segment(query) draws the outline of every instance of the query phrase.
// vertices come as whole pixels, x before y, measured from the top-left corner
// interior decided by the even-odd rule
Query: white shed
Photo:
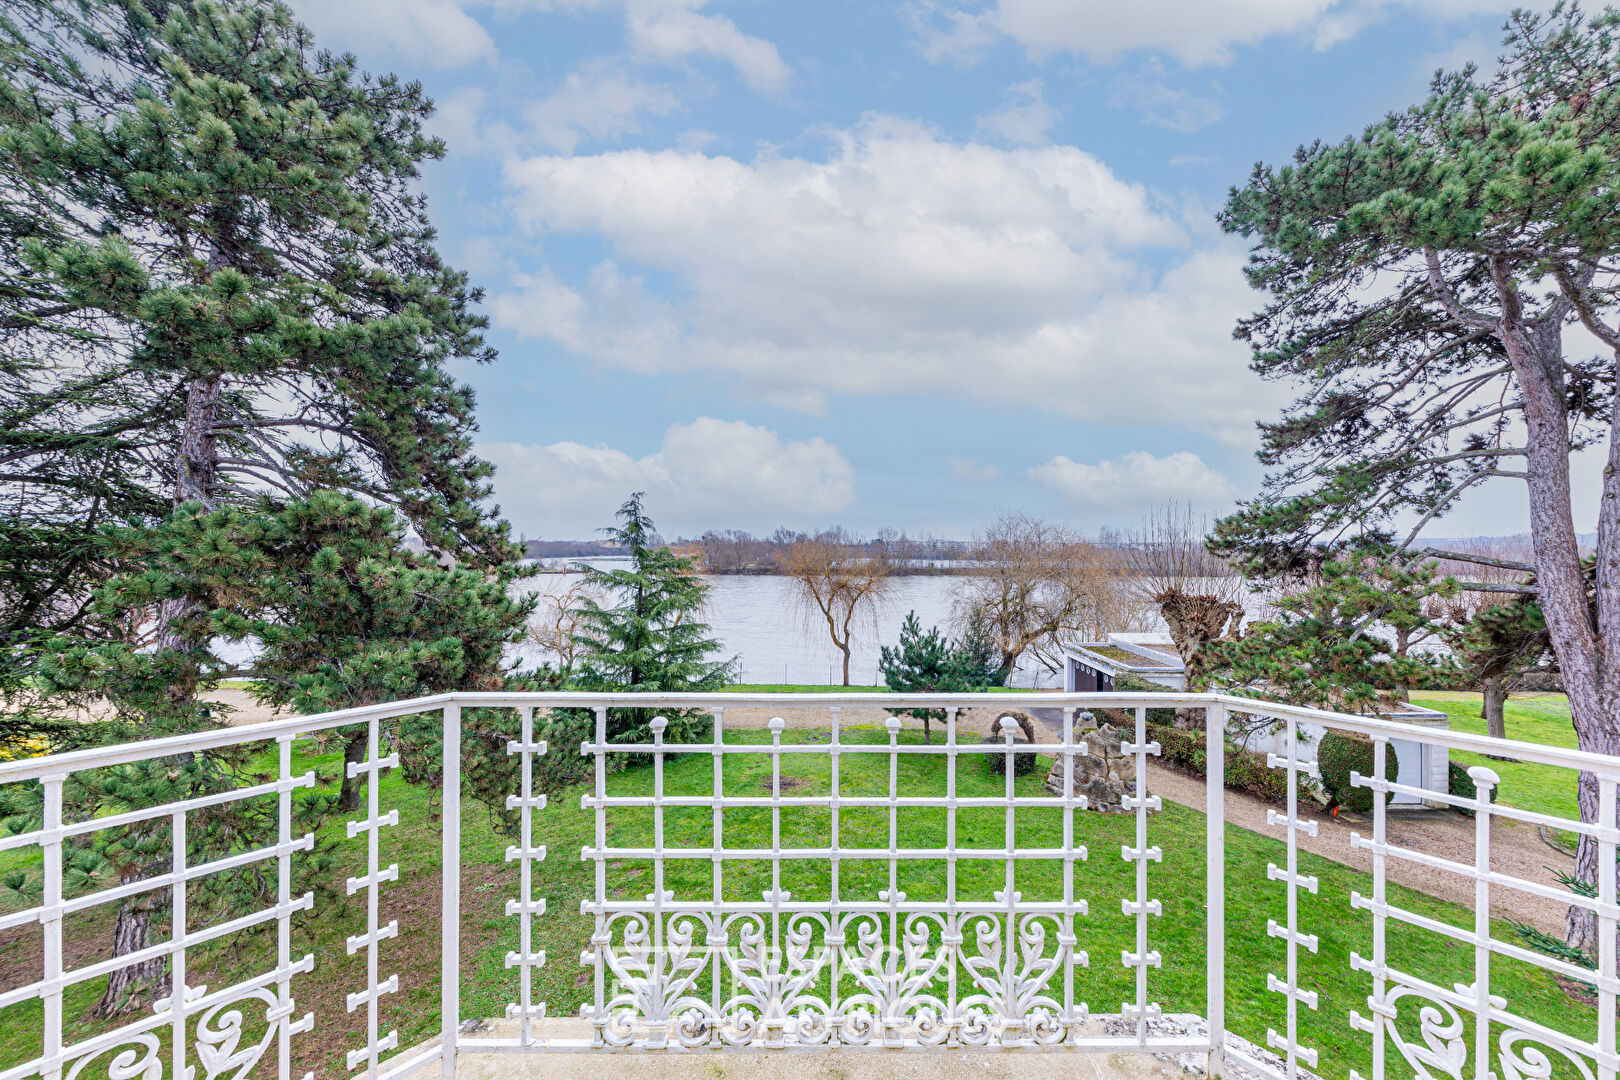
[[[1168,633],[1110,633],[1105,641],[1073,643],[1065,647],[1064,690],[1068,692],[1112,692],[1117,675],[1128,673],[1175,690],[1187,690],[1185,669]],[[1449,789],[1449,754],[1446,748],[1396,738],[1390,742],[1396,768],[1395,778],[1401,783],[1443,793]],[[1449,728],[1449,716],[1440,711],[1410,705],[1382,714],[1383,718],[1402,723]],[[1249,749],[1261,753],[1285,753],[1285,732],[1247,732],[1238,740]],[[1299,749],[1303,759],[1313,760],[1324,728],[1304,723],[1299,728]],[[1390,799],[1390,806],[1436,806],[1410,795],[1396,794]]]

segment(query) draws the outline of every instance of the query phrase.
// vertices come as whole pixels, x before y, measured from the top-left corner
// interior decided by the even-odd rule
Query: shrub
[[[1374,776],[1375,756],[1372,740],[1366,736],[1330,731],[1323,735],[1317,750],[1317,760],[1324,789],[1329,798],[1329,805],[1337,805],[1354,812],[1367,813],[1373,809],[1373,791],[1365,787],[1352,787],[1351,772],[1367,777]],[[1396,766],[1395,754],[1387,753],[1386,763],[1391,769]]]
[[[983,753],[987,766],[991,773],[997,776],[1005,776],[1006,761],[1010,758],[1013,763],[1013,772],[1015,776],[1026,775],[1035,771],[1039,763],[1039,754],[1032,750],[1016,749],[1009,754],[1002,739],[986,737],[983,741],[985,748]],[[1026,739],[1019,738],[1014,741],[1014,747],[1025,747],[1029,745]]]
[[[1248,750],[1227,739],[1225,751],[1225,786],[1267,801],[1281,803],[1287,801],[1286,771],[1267,767],[1265,755]],[[1181,767],[1200,777],[1207,776],[1207,761],[1203,733],[1157,724],[1150,727],[1149,738],[1161,745],[1161,761]]]
[[[1453,796],[1472,800],[1477,798],[1477,785],[1464,766],[1452,760],[1448,766],[1448,792]],[[1464,816],[1473,817],[1475,812],[1468,807],[1456,807]],[[1496,801],[1497,789],[1493,788],[1491,794],[1491,802]]]
[[[1114,678],[1113,691],[1124,693],[1174,693],[1174,689],[1129,672],[1121,672]],[[1147,715],[1148,724],[1173,725],[1175,710],[1170,708],[1158,709],[1149,708]],[[1121,724],[1134,725],[1134,710],[1105,709],[1098,711],[1107,714],[1107,718],[1117,725]],[[1131,727],[1126,730],[1135,730]]]

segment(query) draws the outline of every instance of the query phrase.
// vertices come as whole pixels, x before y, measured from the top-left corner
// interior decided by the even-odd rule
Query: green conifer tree
[[[1242,636],[1208,643],[1201,651],[1195,683],[1247,694],[1253,688],[1266,697],[1298,704],[1353,712],[1374,711],[1405,699],[1411,689],[1450,670],[1442,656],[1413,650],[1411,645],[1440,633],[1425,601],[1454,596],[1458,583],[1437,573],[1438,564],[1431,559],[1413,567],[1400,558],[1361,550],[1323,561],[1310,572],[1308,585],[1291,589],[1272,603],[1272,614],[1250,626]]]
[[[1292,567],[1345,537],[1370,536],[1419,556],[1423,529],[1487,481],[1522,482],[1532,539],[1534,582],[1512,591],[1536,597],[1569,699],[1578,747],[1591,753],[1620,753],[1620,413],[1615,406],[1620,354],[1620,212],[1620,11],[1593,12],[1561,0],[1545,12],[1517,11],[1508,20],[1500,70],[1483,78],[1471,67],[1437,76],[1427,100],[1375,122],[1355,137],[1304,144],[1284,165],[1259,165],[1226,204],[1221,223],[1254,242],[1248,277],[1266,296],[1262,310],[1238,325],[1259,374],[1299,385],[1299,398],[1278,421],[1263,425],[1261,459],[1270,469],[1264,493],[1217,529],[1221,551],[1268,571]],[[1576,525],[1571,457],[1588,446],[1608,461],[1587,492],[1598,510],[1596,559],[1585,560]],[[1589,910],[1570,909],[1565,935],[1572,948],[1597,949],[1597,920]],[[1596,821],[1599,785],[1584,773],[1576,794],[1583,822]],[[1583,835],[1577,857],[1579,879],[1597,881],[1598,844]],[[1601,349],[1565,333],[1578,323]]]
[[[903,621],[896,646],[881,646],[879,668],[889,689],[901,693],[955,693],[976,691],[1003,683],[1000,657],[995,645],[986,637],[971,630],[961,640],[952,640],[936,626],[924,632],[914,610]],[[903,713],[923,720],[926,743],[931,741],[931,721],[945,719],[942,709],[905,709]]]
[[[219,722],[198,698],[232,669],[210,647],[215,637],[282,617],[306,619],[266,654],[267,671],[285,663],[295,705],[384,693],[428,671],[474,680],[500,677],[488,648],[444,645],[450,635],[501,636],[479,622],[519,617],[480,590],[505,588],[517,553],[488,498],[490,467],[472,455],[473,395],[448,375],[449,361],[492,359],[465,275],[441,261],[422,197],[413,190],[420,164],[445,152],[421,127],[433,108],[417,84],[359,73],[354,57],[319,51],[285,5],[273,0],[17,0],[0,11],[0,216],[0,475],[20,496],[0,512],[0,552],[17,587],[0,602],[0,689],[48,685],[59,697],[99,695],[146,735],[192,730]],[[249,583],[288,584],[310,568],[307,542],[269,543],[278,515],[327,514],[324,491],[394,509],[428,548],[429,562],[414,561],[362,514],[329,517],[322,541],[316,576],[368,569],[367,610],[354,617],[337,605],[295,604]],[[403,634],[409,621],[383,599],[391,582],[421,579],[440,558],[488,581],[436,580],[444,595],[485,598],[454,609],[464,624],[406,647],[363,640],[355,621]],[[158,781],[173,772],[199,794],[231,779],[228,755],[207,755],[195,771],[156,761],[127,771],[104,796],[116,805],[185,794]],[[138,986],[162,981],[162,959],[114,971],[101,1007],[105,1014],[129,1007]],[[150,840],[108,834],[105,841],[126,884],[150,873]],[[143,947],[157,896],[119,910],[114,955]],[[204,545],[186,557],[150,558],[180,535]],[[231,514],[268,515],[259,530]],[[75,740],[120,737],[72,728]]]
[[[694,559],[676,554],[658,542],[653,522],[643,509],[643,493],[636,492],[617,511],[618,524],[601,530],[629,558],[628,569],[583,567],[586,583],[615,602],[608,607],[587,596],[577,610],[581,631],[574,636],[582,651],[573,680],[578,689],[595,691],[696,692],[718,690],[732,680],[736,661],[711,659],[720,647],[699,617],[710,587],[696,571]],[[648,723],[654,713],[644,709],[614,709],[609,712],[609,740],[616,742],[650,742]],[[671,721],[664,738],[675,743],[701,737],[708,717],[694,710],[660,710]]]

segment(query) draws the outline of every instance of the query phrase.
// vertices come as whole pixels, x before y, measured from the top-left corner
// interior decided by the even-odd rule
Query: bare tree
[[[1244,580],[1220,559],[1207,550],[1205,543],[1211,525],[1206,517],[1195,514],[1190,504],[1171,503],[1150,512],[1127,544],[1125,561],[1136,593],[1158,606],[1191,683],[1197,676],[1198,655],[1206,644],[1235,637],[1241,628],[1245,610],[1242,602],[1245,591]]]
[[[1146,614],[1124,586],[1117,550],[1088,542],[1072,529],[1027,515],[1011,514],[999,518],[977,543],[974,552],[979,571],[962,579],[957,591],[955,619],[962,632],[974,631],[992,641],[1000,652],[1000,676],[1005,683],[1021,658],[1029,653],[1051,671],[1062,667],[1062,646],[1066,637],[1099,637],[1110,631],[1139,629]]]
[[[875,629],[876,610],[893,585],[892,565],[840,531],[835,530],[809,537],[801,537],[784,546],[777,556],[780,572],[797,583],[799,598],[813,621],[825,622],[834,647],[842,654],[842,685],[849,686],[852,640],[861,623],[869,620]]]
[[[534,613],[531,617],[525,631],[525,640],[556,656],[559,664],[565,671],[571,669],[581,647],[576,639],[582,630],[580,616],[586,600],[605,602],[605,595],[582,579],[572,582],[562,593],[542,593]]]

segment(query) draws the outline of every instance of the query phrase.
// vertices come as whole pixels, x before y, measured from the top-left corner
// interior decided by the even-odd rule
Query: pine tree
[[[489,466],[471,456],[472,394],[447,376],[447,360],[491,360],[465,276],[442,264],[422,199],[411,190],[420,162],[444,153],[420,128],[433,107],[416,84],[357,74],[353,58],[319,51],[283,5],[265,0],[95,0],[84,4],[21,0],[0,24],[0,158],[10,178],[4,221],[17,240],[0,294],[11,298],[5,328],[14,384],[0,456],[32,485],[21,520],[85,529],[110,475],[138,488],[100,512],[152,521],[167,507],[195,500],[208,509],[265,494],[296,500],[322,488],[352,492],[399,509],[429,548],[473,565],[497,565],[514,557],[504,524],[487,504]],[[201,650],[178,612],[164,612],[163,645],[183,653]],[[45,584],[37,608],[83,596]],[[62,527],[35,532],[42,544],[61,542]],[[99,458],[106,470],[82,475]]]
[[[952,640],[936,626],[924,632],[914,610],[903,621],[896,646],[881,646],[879,668],[889,689],[899,693],[958,693],[976,691],[1003,683],[999,651],[992,641],[971,629],[961,640]],[[931,742],[931,721],[945,719],[944,710],[919,708],[899,711],[924,721],[925,742]]]
[[[581,567],[588,586],[618,602],[609,607],[585,596],[577,610],[581,630],[574,636],[582,651],[572,682],[582,691],[699,692],[720,689],[732,679],[736,660],[717,661],[710,658],[721,648],[709,635],[709,627],[698,620],[708,593],[708,585],[696,572],[694,559],[676,554],[657,542],[654,525],[643,509],[643,493],[636,492],[617,511],[618,524],[601,530],[608,540],[622,549],[631,561],[628,569]],[[643,709],[614,709],[609,712],[609,740],[616,742],[650,742],[650,711]],[[664,738],[675,743],[701,737],[707,718],[695,710],[661,710],[671,722]]]
[[[405,547],[403,525],[393,511],[325,490],[289,505],[265,497],[250,505],[209,510],[188,503],[157,528],[124,528],[111,534],[123,564],[142,569],[118,575],[101,588],[95,605],[112,612],[182,606],[199,622],[192,632],[223,644],[255,644],[250,690],[260,703],[313,713],[461,689],[500,689],[504,647],[521,639],[534,598],[514,598],[511,587],[523,572],[513,563],[488,572],[438,563]],[[170,691],[163,667],[141,663],[140,641],[92,644],[63,640],[44,668],[57,689],[111,693],[150,712],[160,710]],[[402,755],[408,771],[437,775],[436,747],[419,738],[405,740]],[[345,738],[346,761],[365,759],[366,728],[356,727]],[[358,806],[358,786],[345,776],[340,810]]]
[[[1274,615],[1251,626],[1242,637],[1209,643],[1201,653],[1201,680],[1241,694],[1255,688],[1264,698],[1343,711],[1364,712],[1389,707],[1412,688],[1445,673],[1445,661],[1439,656],[1412,652],[1410,642],[1437,629],[1425,611],[1426,599],[1453,595],[1456,583],[1437,576],[1434,561],[1409,571],[1399,559],[1383,559],[1368,554],[1352,553],[1323,562],[1313,573],[1311,583],[1273,601]]]
[[[0,550],[18,587],[0,602],[0,688],[48,685],[62,698],[99,694],[146,735],[195,730],[218,723],[198,698],[231,670],[209,646],[231,618],[263,623],[276,600],[247,588],[252,578],[287,583],[308,567],[308,546],[235,544],[236,512],[273,517],[321,508],[323,491],[394,509],[437,558],[501,587],[517,552],[488,497],[490,467],[472,455],[473,396],[447,374],[450,361],[492,359],[465,275],[443,264],[416,182],[420,162],[443,156],[443,145],[421,131],[433,107],[417,84],[359,74],[353,57],[320,51],[282,3],[257,0],[16,0],[0,14],[0,247],[0,459],[8,504],[0,514]],[[302,702],[386,691],[412,673],[462,671],[464,679],[499,677],[482,647],[453,656],[441,637],[402,651],[354,644],[346,613],[314,603],[294,610],[302,650],[289,641],[266,659],[287,662]],[[395,619],[380,600],[389,583],[430,571],[380,547],[368,618]],[[175,763],[154,761],[126,777],[108,799],[170,798],[176,791],[157,782]],[[127,1008],[139,983],[161,981],[162,960],[114,972],[101,1010]],[[157,896],[119,910],[114,955],[142,947]],[[356,535],[326,540],[342,555],[315,571],[353,567],[376,533],[363,515],[342,520]],[[126,882],[152,872],[134,835],[105,839]],[[198,792],[229,779],[231,762],[210,756],[200,771],[179,771]],[[188,531],[209,544],[190,557],[138,561]],[[451,595],[466,582],[439,582]]]
[[[1521,596],[1484,607],[1460,623],[1446,628],[1447,642],[1466,671],[1469,682],[1479,684],[1482,694],[1481,716],[1486,722],[1486,734],[1498,738],[1506,738],[1505,704],[1511,680],[1541,665],[1549,650],[1548,628],[1539,606],[1533,599]]]
[[[1536,580],[1511,591],[1536,597],[1563,677],[1581,750],[1620,753],[1620,415],[1615,408],[1620,352],[1620,282],[1613,271],[1620,251],[1620,12],[1587,13],[1562,1],[1544,15],[1519,10],[1507,22],[1504,63],[1496,78],[1480,79],[1472,68],[1437,76],[1427,101],[1369,126],[1359,137],[1302,146],[1284,167],[1259,165],[1222,211],[1223,226],[1254,241],[1249,280],[1269,295],[1265,308],[1237,328],[1263,377],[1299,381],[1304,392],[1280,420],[1263,426],[1262,460],[1271,470],[1262,496],[1222,523],[1216,543],[1254,568],[1273,574],[1310,561],[1314,549],[1364,535],[1421,559],[1421,532],[1469,491],[1497,477],[1525,484]],[[1573,510],[1570,456],[1586,446],[1605,451],[1595,560],[1584,562]],[[1590,912],[1571,908],[1566,933],[1571,945],[1594,951],[1598,926]],[[1598,844],[1583,835],[1576,862],[1581,881],[1597,881]],[[1584,773],[1577,789],[1582,820],[1594,823],[1598,810],[1597,782]],[[1599,355],[1564,334],[1576,321],[1603,346]]]

